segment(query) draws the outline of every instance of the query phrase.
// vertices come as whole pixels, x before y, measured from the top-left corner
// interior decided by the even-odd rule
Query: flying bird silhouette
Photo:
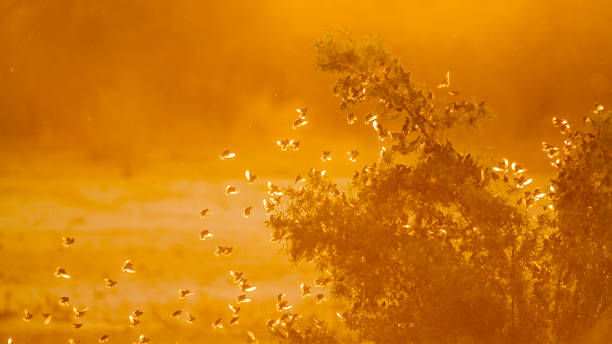
[[[186,289],[179,289],[178,293],[180,298],[183,299],[187,297],[192,295],[193,294],[190,290]]]
[[[111,288],[117,284],[117,281],[107,278],[104,279],[105,287],[107,288]]]
[[[231,149],[225,149],[220,155],[220,159],[222,160],[234,158],[237,155],[230,150]]]
[[[223,326],[223,322],[222,318],[217,318],[212,324],[213,329],[221,329],[225,326]]]
[[[27,322],[31,320],[33,316],[33,313],[29,312],[29,310],[25,309],[24,311],[24,315],[22,319]]]
[[[71,279],[71,275],[68,274],[66,269],[61,267],[58,267],[55,272],[54,275],[59,278]]]
[[[217,246],[215,253],[215,255],[220,256],[220,255],[229,256],[233,250],[233,247]]]
[[[68,247],[74,244],[75,240],[74,238],[66,236],[65,236],[63,237],[62,238],[62,242],[63,246]]]
[[[133,263],[131,259],[127,259],[123,264],[121,268],[121,271],[132,274],[134,274],[136,271],[133,266]]]
[[[208,230],[203,230],[202,232],[201,230],[199,237],[200,235],[200,240],[205,240],[214,236],[215,235]]]
[[[302,282],[300,285],[301,295],[303,297],[305,297],[311,295],[311,287],[306,285],[306,284]]]
[[[210,209],[206,208],[207,209],[203,209],[200,213],[200,218],[203,219],[208,215],[212,214],[212,211]]]
[[[239,192],[236,187],[231,185],[227,185],[225,189],[225,195],[234,195],[239,193]]]
[[[253,174],[248,170],[245,173],[245,175],[246,179],[249,184],[254,182],[257,177],[257,176]]]

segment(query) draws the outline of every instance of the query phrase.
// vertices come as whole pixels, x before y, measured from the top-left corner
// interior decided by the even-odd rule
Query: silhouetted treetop
[[[384,140],[391,134],[387,127],[382,125],[384,121],[391,120],[401,127],[401,131],[396,133],[398,141],[402,141],[408,133],[417,132],[430,139],[440,138],[444,130],[458,126],[474,126],[480,121],[490,118],[491,114],[485,102],[476,102],[468,100],[459,100],[457,91],[450,91],[450,73],[446,73],[446,77],[438,86],[438,92],[424,88],[412,82],[410,72],[406,71],[398,59],[391,60],[382,45],[380,38],[374,37],[355,43],[348,34],[342,32],[337,35],[326,35],[315,44],[317,55],[317,66],[324,71],[330,71],[340,75],[333,92],[341,99],[341,109],[350,113],[355,107],[371,111],[375,118],[367,118],[379,133],[380,140]]]

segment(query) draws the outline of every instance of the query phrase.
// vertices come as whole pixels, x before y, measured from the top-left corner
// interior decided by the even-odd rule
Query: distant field
[[[312,285],[317,275],[312,266],[291,264],[282,253],[279,244],[270,242],[270,232],[265,228],[262,201],[265,197],[267,178],[260,176],[253,185],[240,178],[244,170],[232,171],[233,180],[220,180],[212,165],[202,169],[202,175],[216,175],[214,181],[195,178],[201,168],[175,172],[159,178],[149,171],[126,177],[115,171],[73,169],[63,166],[55,171],[45,164],[36,169],[18,165],[0,165],[0,342],[12,336],[16,343],[66,343],[68,338],[78,338],[83,343],[90,343],[103,334],[111,335],[110,343],[132,343],[141,333],[153,339],[155,343],[244,343],[246,330],[251,330],[264,342],[269,342],[265,327],[266,320],[280,315],[275,309],[275,296],[284,291],[296,311],[308,316],[315,311],[334,327],[339,321],[334,314],[342,308],[334,299],[317,306],[311,298],[300,298],[299,284],[303,281]],[[251,293],[252,302],[242,306],[240,324],[215,331],[210,325],[218,316],[229,322],[231,313],[227,306],[241,292],[231,281],[230,270],[243,271],[257,289]],[[71,328],[74,316],[69,308],[58,305],[59,296],[69,296],[75,305],[90,308],[82,319],[83,327],[77,330]],[[170,317],[171,313],[179,309],[191,312],[196,318],[193,324]],[[235,251],[228,257],[216,257],[214,253],[216,245],[233,246]],[[129,326],[128,315],[137,309],[144,311],[140,324],[133,328]],[[121,272],[120,268],[125,259],[133,259],[137,272],[132,275]],[[62,281],[52,275],[58,266],[65,267],[73,277]],[[195,294],[182,301],[178,299],[178,289],[191,289]],[[226,184],[235,185],[241,193],[231,196],[224,196]],[[199,240],[199,232],[204,229],[212,231],[216,236],[206,241]],[[61,238],[67,235],[77,240],[72,247],[62,247]],[[104,278],[116,279],[119,283],[112,290],[104,287]],[[203,207],[214,212],[203,222],[198,216]],[[51,324],[43,325],[41,313],[53,313]],[[252,216],[245,219],[241,213],[246,206],[253,206]],[[25,308],[35,314],[28,323],[22,320]],[[283,187],[292,181],[270,179]],[[327,295],[327,291],[313,287],[313,292]],[[535,176],[537,183],[545,183],[547,178]]]
[[[315,308],[333,323],[333,301],[317,306],[312,299],[300,297],[299,285],[302,280],[312,285],[316,274],[310,266],[293,266],[280,252],[280,246],[269,241],[270,236],[263,224],[264,219],[261,202],[265,194],[264,180],[250,186],[242,181],[231,182],[243,192],[229,197],[223,194],[226,183],[167,180],[139,177],[129,179],[71,178],[43,179],[4,177],[0,184],[0,340],[13,337],[16,343],[66,343],[68,338],[78,338],[83,343],[90,343],[103,334],[110,334],[110,343],[134,342],[141,333],[159,343],[225,343],[244,342],[248,328],[266,342],[265,321],[279,315],[275,309],[275,296],[281,292],[287,292],[287,298],[296,307],[296,311],[308,316]],[[232,283],[229,270],[243,271],[257,289],[250,294],[254,302],[242,304],[240,324],[215,331],[210,325],[218,316],[228,321],[232,314],[227,307],[241,291]],[[75,330],[71,325],[75,319],[71,309],[58,304],[59,296],[69,296],[74,305],[90,308],[81,319],[82,328]],[[179,309],[191,312],[196,318],[192,325],[170,316]],[[234,252],[228,257],[214,256],[215,245],[234,246]],[[144,311],[140,324],[133,328],[129,326],[128,315],[137,309]],[[125,274],[120,268],[126,259],[133,259],[137,273]],[[57,279],[53,273],[58,266],[64,267],[72,275],[72,279]],[[198,235],[201,229],[210,229],[216,236],[201,242]],[[62,247],[61,236],[73,236],[77,240],[72,247]],[[215,213],[204,221],[200,220],[198,213],[203,208],[210,208]],[[192,290],[195,294],[181,301],[177,296],[180,288]],[[253,215],[246,219],[242,217],[242,208],[253,204]],[[117,280],[118,284],[110,289],[104,287],[104,277]],[[51,322],[44,326],[41,312],[54,314]],[[28,323],[22,320],[25,308],[35,316]],[[315,293],[328,292],[312,287]]]

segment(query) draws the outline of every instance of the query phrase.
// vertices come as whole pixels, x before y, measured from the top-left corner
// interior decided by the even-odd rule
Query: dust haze
[[[317,310],[323,318],[336,321],[337,303],[332,299],[321,305],[300,297],[299,283],[316,278],[312,266],[289,263],[263,224],[265,217],[261,204],[267,181],[287,183],[308,169],[325,167],[333,180],[346,181],[358,166],[346,160],[346,151],[358,149],[362,163],[376,161],[378,151],[371,128],[364,126],[350,130],[331,91],[336,78],[317,70],[313,45],[324,33],[342,30],[356,39],[377,34],[418,83],[434,88],[449,70],[452,89],[486,102],[496,118],[478,129],[453,133],[458,148],[476,152],[486,160],[503,156],[519,163],[537,177],[547,177],[554,172],[541,149],[541,142],[561,140],[551,123],[553,115],[580,122],[596,103],[612,106],[612,4],[608,1],[449,1],[390,1],[383,4],[370,1],[160,1],[128,0],[48,1],[0,0],[0,295],[0,340],[13,335],[17,342],[63,343],[76,332],[69,326],[71,312],[58,305],[57,297],[70,294],[74,302],[91,308],[80,337],[86,343],[108,329],[113,339],[135,340],[143,330],[160,342],[190,342],[205,338],[227,343],[244,343],[244,329],[262,327],[266,319],[277,315],[274,305],[277,292],[286,291],[288,300],[301,311]],[[224,333],[212,329],[209,323],[222,314],[229,321],[227,305],[237,296],[228,269],[243,269],[257,288],[252,306],[245,306],[241,327],[226,328]],[[190,310],[205,330],[178,321],[161,326],[175,309]],[[275,141],[291,137],[302,141],[300,152],[281,152]],[[308,125],[296,131],[290,129],[298,108],[308,107]],[[128,257],[134,259],[139,272],[134,278],[121,275],[119,268]],[[238,247],[232,257],[214,257],[214,245],[226,243]],[[74,276],[69,285],[52,276],[58,264],[67,267]],[[144,310],[142,326],[129,329],[127,315],[137,309]],[[216,242],[202,242],[197,236],[204,227],[214,232]],[[109,291],[101,284],[105,276],[120,280],[117,288]],[[178,288],[188,288],[195,293],[190,299],[176,301]],[[256,185],[248,185],[244,179],[245,168],[259,175]],[[222,194],[228,183],[242,191],[231,199]],[[218,154],[229,147],[238,157],[222,162]],[[205,207],[215,211],[204,226],[198,214]],[[49,327],[41,323],[43,312],[58,314]],[[61,238],[68,235],[77,238],[73,248],[62,247]],[[22,322],[24,308],[35,313],[32,323]],[[321,163],[321,151],[330,150],[335,160]],[[253,216],[243,219],[242,209],[253,205]],[[328,292],[313,286],[313,294]]]
[[[381,5],[361,1],[326,3],[290,1],[235,2],[229,3],[178,1],[157,3],[131,1],[61,1],[57,2],[5,1],[0,5],[0,43],[4,48],[0,58],[0,132],[5,163],[14,159],[56,159],[88,165],[110,162],[112,166],[125,166],[136,171],[152,163],[199,163],[215,159],[216,152],[230,145],[271,173],[289,171],[273,158],[275,140],[285,135],[281,128],[292,118],[295,107],[308,106],[315,125],[307,130],[312,146],[334,146],[343,137],[359,142],[361,133],[349,133],[330,93],[331,78],[315,70],[312,44],[325,32],[341,29],[351,31],[357,40],[366,35],[381,35],[387,46],[413,74],[414,79],[433,86],[450,69],[455,89],[488,101],[498,118],[476,134],[464,137],[466,144],[509,155],[535,169],[548,172],[538,150],[540,141],[551,135],[550,118],[557,114],[578,120],[597,102],[607,102],[612,95],[611,33],[606,28],[612,16],[612,6],[604,1],[583,2],[557,1],[434,1],[429,3],[396,1]]]

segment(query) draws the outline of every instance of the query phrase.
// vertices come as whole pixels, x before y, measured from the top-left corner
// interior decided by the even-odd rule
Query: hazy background
[[[297,285],[314,277],[310,268],[290,265],[264,229],[261,204],[268,179],[282,183],[308,167],[327,168],[333,178],[349,177],[356,166],[345,159],[346,150],[357,148],[362,151],[360,164],[374,159],[373,131],[362,125],[348,127],[331,92],[335,77],[315,70],[313,44],[324,32],[344,28],[358,38],[379,33],[392,55],[398,56],[416,81],[435,86],[450,69],[452,88],[479,99],[486,99],[498,118],[475,132],[456,133],[458,146],[475,150],[488,159],[504,156],[520,162],[543,181],[551,172],[540,146],[542,141],[558,142],[560,138],[550,124],[553,114],[578,121],[597,103],[609,105],[612,98],[612,4],[608,1],[448,1],[389,1],[382,5],[369,1],[140,1],[128,0],[50,1],[0,0],[0,297],[0,340],[12,335],[24,342],[65,342],[68,336],[93,339],[105,332],[134,341],[142,331],[158,340],[212,338],[220,342],[242,341],[247,327],[260,334],[266,319],[275,315],[273,298],[276,292],[288,291],[291,302],[302,303]],[[239,327],[214,332],[208,324],[220,315],[229,320],[227,305],[238,293],[229,280],[228,269],[244,270],[259,288]],[[182,307],[175,298],[177,288],[191,288],[196,293],[189,302],[198,319],[192,327],[168,317],[169,312]],[[83,330],[70,329],[70,315],[56,305],[61,294],[93,309],[83,320]],[[302,139],[300,152],[282,153],[274,143],[278,138]],[[308,107],[309,125],[292,132],[296,107]],[[126,316],[138,307],[145,310],[141,328],[129,329]],[[141,272],[129,277],[118,270],[126,258],[134,258]],[[236,245],[236,253],[226,259],[212,255],[216,244]],[[70,281],[58,281],[52,273],[61,264],[75,275]],[[40,312],[59,313],[58,323],[42,326]],[[247,167],[260,177],[254,185],[247,185],[240,179]],[[103,277],[120,278],[118,289],[109,291],[102,286]],[[231,161],[219,161],[218,153],[231,147],[239,156]],[[236,184],[242,193],[228,199],[222,192],[228,183]],[[216,212],[204,226],[197,213],[206,206]],[[218,234],[208,243],[197,239],[202,227]],[[62,248],[61,235],[76,236],[75,248]],[[324,164],[318,159],[323,149],[331,149],[335,160]],[[37,315],[29,324],[20,320],[26,307]],[[246,205],[254,205],[253,217],[245,220],[240,214]],[[315,307],[308,299],[302,309]],[[333,311],[333,302],[323,306]]]
[[[500,152],[539,169],[547,165],[539,151],[541,139],[552,137],[550,118],[555,114],[578,120],[597,102],[608,104],[612,95],[612,40],[612,4],[608,1],[523,0],[507,1],[389,1],[380,6],[369,1],[316,2],[312,1],[133,1],[26,1],[0,0],[0,128],[2,155],[8,157],[47,159],[59,153],[67,159],[92,164],[107,162],[129,165],[135,170],[147,164],[172,160],[177,163],[201,163],[216,159],[217,152],[230,145],[269,170],[285,169],[284,164],[268,157],[277,138],[287,134],[296,107],[309,106],[312,125],[301,130],[313,142],[330,142],[330,137],[360,139],[362,132],[349,132],[331,94],[333,77],[314,70],[312,43],[327,31],[344,28],[354,33],[355,38],[378,33],[394,55],[398,55],[417,80],[435,86],[450,69],[453,85],[464,94],[487,100],[498,119],[471,138],[469,142],[494,147]]]

